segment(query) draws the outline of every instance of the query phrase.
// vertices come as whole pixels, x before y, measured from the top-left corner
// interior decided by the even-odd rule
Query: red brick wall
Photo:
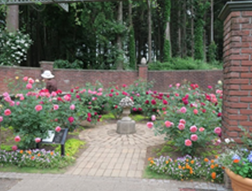
[[[236,11],[230,13],[227,17],[224,22],[224,71],[223,76],[224,80],[223,113],[223,121],[222,119],[223,133],[224,137],[228,137],[233,138],[239,141],[238,137],[239,137],[241,132],[237,126],[240,125],[251,130],[252,132],[252,116],[251,118],[252,110],[252,80],[252,70],[251,72],[252,62],[251,58],[252,50],[252,25],[251,21],[252,17],[252,11]]]
[[[119,71],[97,70],[87,70],[55,69],[51,72],[55,75],[55,78],[58,83],[58,88],[64,91],[68,91],[72,88],[77,86],[84,87],[87,82],[91,83],[94,85],[96,81],[101,82],[105,88],[114,85],[131,84],[138,79],[144,79],[150,81],[155,81],[153,90],[164,92],[168,91],[168,85],[182,82],[185,78],[193,83],[198,83],[202,87],[206,87],[209,85],[213,86],[217,84],[217,81],[222,79],[222,70],[202,71],[148,71],[147,65],[142,67],[139,67],[139,71]],[[19,76],[21,77],[26,76],[41,80],[41,74],[43,70],[48,69],[48,62],[46,62],[45,67],[42,63],[41,68],[12,67],[0,67],[0,77],[1,75],[0,92],[1,94],[7,90],[7,85],[4,81],[4,79],[11,79],[15,80],[15,76]]]

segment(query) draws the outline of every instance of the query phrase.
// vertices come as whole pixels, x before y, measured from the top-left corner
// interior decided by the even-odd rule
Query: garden
[[[222,132],[221,128],[222,102],[222,84],[220,80],[215,87],[209,86],[203,89],[196,84],[186,81],[168,86],[167,94],[151,91],[152,83],[137,81],[130,85],[115,86],[105,89],[99,81],[95,85],[87,84],[82,88],[77,86],[64,94],[59,90],[50,94],[46,89],[40,89],[44,83],[28,77],[17,76],[10,85],[14,88],[12,93],[5,92],[2,96],[0,108],[0,122],[1,126],[0,137],[0,166],[7,171],[11,169],[44,169],[50,170],[57,169],[65,169],[73,164],[78,156],[78,151],[85,149],[85,141],[78,139],[78,135],[87,125],[100,123],[105,120],[119,120],[123,109],[119,104],[120,100],[127,96],[134,102],[131,112],[132,118],[137,121],[146,123],[146,128],[151,128],[156,136],[165,135],[166,144],[154,146],[147,151],[148,163],[145,172],[145,177],[169,178],[183,181],[190,180],[200,180],[223,183],[224,170],[226,166],[245,177],[251,176],[252,167],[251,140],[244,136],[244,143],[248,143],[248,147],[240,149],[234,149],[234,141],[226,139],[223,143],[221,139]],[[69,129],[68,138],[65,146],[66,156],[60,156],[60,146],[55,144],[50,146],[42,144],[40,150],[35,146],[48,136],[48,132],[52,131],[56,134],[65,128]],[[240,164],[246,167],[243,171]]]

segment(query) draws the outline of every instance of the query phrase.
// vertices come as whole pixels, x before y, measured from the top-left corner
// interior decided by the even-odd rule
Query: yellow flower
[[[180,164],[178,167],[180,170],[182,168]]]
[[[23,150],[20,150],[20,154],[23,154]]]
[[[17,76],[14,78],[17,80],[20,78]]]
[[[39,153],[36,155],[39,157],[42,155]]]
[[[36,79],[35,82],[38,82],[36,83],[40,82],[39,79]]]
[[[212,179],[215,179],[216,177],[216,173],[214,172],[213,171],[211,175]]]
[[[152,157],[150,157],[149,156],[148,161],[151,161],[152,159]]]
[[[215,165],[213,163],[210,167],[211,169],[215,168]]]
[[[214,160],[212,158],[211,163],[214,163]]]
[[[53,155],[54,154],[53,150],[51,153],[50,151],[50,155]]]
[[[207,158],[205,158],[204,161],[207,162],[210,160]]]
[[[170,163],[168,162],[170,161],[166,161],[166,164]]]
[[[194,160],[193,160],[189,163],[194,164]]]
[[[2,108],[2,105],[0,105],[0,108]]]

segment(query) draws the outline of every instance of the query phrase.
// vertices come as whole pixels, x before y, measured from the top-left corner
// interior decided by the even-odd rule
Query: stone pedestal
[[[135,121],[133,120],[119,120],[117,123],[117,131],[115,131],[119,134],[132,134],[136,132],[135,125]]]

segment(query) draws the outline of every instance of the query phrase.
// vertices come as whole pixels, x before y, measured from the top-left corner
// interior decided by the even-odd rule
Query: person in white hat
[[[46,70],[41,74],[42,79],[43,78],[44,78],[46,85],[46,90],[47,88],[49,92],[52,93],[53,91],[57,91],[57,83],[55,79],[54,80],[54,75],[50,72],[52,71]]]

